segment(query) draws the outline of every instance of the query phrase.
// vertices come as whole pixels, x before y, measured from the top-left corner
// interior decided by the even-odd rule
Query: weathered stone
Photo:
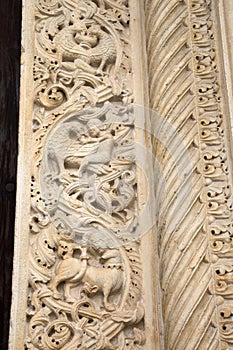
[[[233,349],[232,322],[233,295],[232,290],[232,178],[230,170],[232,166],[232,81],[231,77],[232,55],[231,18],[233,9],[231,3],[212,0],[145,0],[144,4],[137,0],[38,0],[33,3],[26,0],[24,8],[22,54],[20,147],[19,160],[15,260],[10,345],[10,349],[150,349],[180,350]]]

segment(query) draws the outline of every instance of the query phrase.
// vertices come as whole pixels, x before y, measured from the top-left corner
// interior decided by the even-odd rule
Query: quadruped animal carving
[[[74,243],[62,241],[58,249],[58,253],[62,260],[59,264],[56,270],[56,275],[50,285],[50,288],[53,292],[54,298],[59,299],[63,296],[57,289],[61,282],[65,282],[64,287],[64,297],[67,302],[74,302],[76,299],[71,294],[71,288],[81,283],[84,283],[84,290],[90,290],[92,293],[100,291],[103,293],[103,303],[106,310],[111,311],[115,310],[115,306],[108,301],[108,299],[111,294],[120,290],[123,284],[123,274],[120,254],[117,249],[109,249],[102,253],[100,260],[103,262],[100,266],[90,266],[88,263],[88,259],[87,248],[82,248]],[[76,249],[81,251],[80,259],[73,257],[73,254]]]

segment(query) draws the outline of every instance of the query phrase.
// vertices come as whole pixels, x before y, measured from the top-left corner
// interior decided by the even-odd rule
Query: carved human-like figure
[[[84,156],[82,160],[80,159],[79,154],[75,155],[75,150],[72,156],[66,158],[65,162],[67,166],[72,167],[72,166],[76,167],[78,163],[80,164],[79,169],[79,176],[81,177],[84,171],[86,171],[88,167],[92,165],[95,167],[99,165],[103,165],[108,163],[112,158],[112,153],[114,145],[114,140],[113,136],[109,130],[104,130],[109,128],[101,123],[98,119],[94,119],[90,121],[89,120],[88,125],[89,129],[88,134],[85,138],[85,136],[78,141],[82,144],[87,145],[93,145],[91,153]]]

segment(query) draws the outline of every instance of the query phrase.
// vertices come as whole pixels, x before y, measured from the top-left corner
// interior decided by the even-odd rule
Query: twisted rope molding
[[[232,316],[232,211],[229,180],[229,162],[227,158],[225,136],[225,123],[222,111],[215,40],[215,29],[212,8],[215,3],[210,0],[162,0],[146,0],[145,5],[150,87],[150,108],[156,112],[157,118],[152,118],[152,123],[155,130],[153,140],[156,162],[159,166],[160,174],[156,179],[157,185],[156,195],[157,203],[158,230],[160,238],[159,248],[163,313],[165,349],[212,349],[233,349]],[[155,173],[159,174],[157,166]]]

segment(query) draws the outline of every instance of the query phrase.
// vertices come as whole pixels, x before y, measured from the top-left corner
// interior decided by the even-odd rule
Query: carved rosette
[[[31,184],[30,261],[27,320],[27,334],[24,349],[142,349],[144,342],[144,310],[142,300],[142,274],[139,250],[140,238],[138,230],[137,183],[134,137],[135,130],[132,82],[132,70],[130,40],[130,13],[127,0],[66,0],[54,1],[37,0],[35,14],[34,95],[33,140],[35,146],[33,151]]]

